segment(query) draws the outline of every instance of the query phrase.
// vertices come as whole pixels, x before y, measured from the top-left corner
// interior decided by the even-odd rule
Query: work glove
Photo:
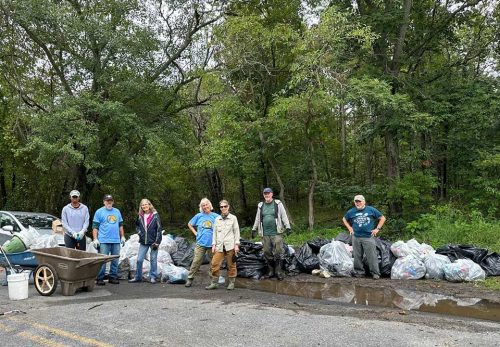
[[[100,243],[98,239],[94,239],[96,240],[92,241],[92,244],[93,246],[96,250],[99,249],[100,245]]]
[[[78,241],[79,239],[79,233],[77,232],[72,232],[72,238],[73,238]]]
[[[79,238],[80,240],[85,238],[85,230],[81,230],[78,234],[79,234]]]
[[[122,235],[121,240],[120,244],[121,242],[121,247],[124,247],[126,240],[127,239],[123,236]]]
[[[255,230],[251,230],[251,238],[255,238],[257,231]]]
[[[291,228],[286,228],[285,233],[287,236],[291,234]]]
[[[157,250],[158,248],[158,244],[157,243],[153,243],[151,246],[152,251],[153,250]]]

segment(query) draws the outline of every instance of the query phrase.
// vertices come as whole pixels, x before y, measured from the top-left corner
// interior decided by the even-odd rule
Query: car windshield
[[[33,215],[13,214],[26,229],[30,226],[31,226],[37,229],[51,229],[52,227],[52,223],[56,218],[52,216],[48,215]]]

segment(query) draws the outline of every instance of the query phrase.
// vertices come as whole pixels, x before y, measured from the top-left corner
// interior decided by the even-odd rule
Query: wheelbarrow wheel
[[[55,271],[54,267],[48,264],[41,264],[35,269],[34,280],[35,287],[39,294],[43,296],[49,296],[53,294],[57,288],[58,280],[57,272]]]

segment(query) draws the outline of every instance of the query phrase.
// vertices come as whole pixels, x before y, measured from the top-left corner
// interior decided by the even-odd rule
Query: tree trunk
[[[345,109],[344,105],[340,105],[340,125],[341,129],[340,130],[341,152],[341,161],[340,174],[341,178],[346,176],[347,162],[347,130]]]
[[[311,232],[314,227],[314,197],[315,187],[318,181],[318,177],[316,165],[314,157],[314,146],[312,140],[309,140],[309,154],[311,158],[311,163],[312,175],[311,179],[309,183],[308,198],[308,228]]]
[[[213,204],[217,204],[223,199],[222,185],[219,174],[217,169],[210,170],[206,167],[205,171],[210,191],[210,199]]]
[[[400,176],[399,167],[399,144],[397,140],[394,135],[390,131],[386,131],[385,138],[385,148],[387,160],[387,173],[389,185],[393,189]],[[390,201],[389,206],[390,214],[397,216],[400,216],[402,213],[402,205],[400,201]]]
[[[5,176],[3,164],[3,160],[1,165],[0,166],[0,209],[4,209],[5,206],[7,202],[7,193],[5,181]]]
[[[370,137],[368,141],[366,156],[367,165],[366,172],[367,178],[367,182],[368,186],[372,187],[374,180],[374,169],[375,171],[374,163],[373,158],[374,160],[374,150],[373,145],[374,147],[374,142],[372,137]]]
[[[270,157],[268,161],[269,162],[272,170],[275,176],[279,186],[280,187],[279,198],[283,204],[285,208],[288,218],[291,224],[293,224],[292,219],[292,217],[289,211],[285,202],[285,187],[282,180],[280,175],[273,160]]]

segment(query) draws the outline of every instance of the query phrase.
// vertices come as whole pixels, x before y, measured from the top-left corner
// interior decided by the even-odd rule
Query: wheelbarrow
[[[35,256],[39,264],[36,268],[34,274],[34,282],[36,290],[43,296],[49,296],[53,294],[57,288],[58,281],[61,281],[62,290],[62,294],[66,296],[70,296],[74,295],[76,290],[80,288],[89,292],[94,289],[96,277],[102,265],[107,262],[119,257],[119,255],[105,255],[93,253],[62,247],[37,249],[31,251]]]

